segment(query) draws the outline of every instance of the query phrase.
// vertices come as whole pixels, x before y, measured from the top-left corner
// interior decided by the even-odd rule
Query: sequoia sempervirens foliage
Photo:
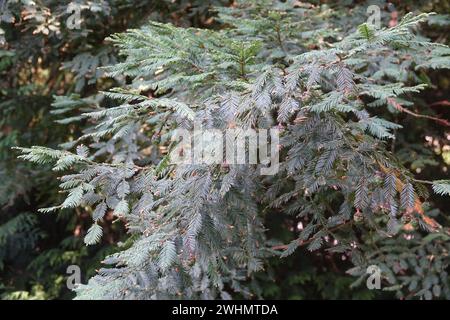
[[[282,3],[243,1],[234,7],[217,9],[220,26],[216,30],[185,28],[155,22],[111,36],[110,40],[119,50],[123,59],[102,70],[123,85],[93,97],[60,96],[55,98],[54,111],[66,123],[83,120],[91,124],[78,139],[64,144],[60,151],[43,147],[21,148],[21,158],[38,163],[54,163],[54,170],[62,172],[60,188],[68,193],[64,203],[40,210],[46,212],[62,208],[81,207],[92,212],[92,225],[84,238],[87,245],[95,244],[102,236],[102,219],[110,213],[124,223],[131,236],[120,252],[107,257],[97,275],[76,289],[78,298],[104,299],[227,298],[232,296],[252,297],[259,294],[255,273],[264,272],[266,259],[271,256],[286,257],[304,245],[311,251],[349,257],[353,267],[346,272],[355,277],[355,286],[365,284],[367,266],[376,265],[381,269],[383,289],[394,291],[398,297],[450,298],[448,275],[450,237],[449,228],[428,214],[434,209],[426,202],[429,183],[434,192],[447,197],[450,193],[450,181],[420,181],[396,159],[388,146],[403,126],[389,114],[405,113],[420,116],[411,110],[415,95],[427,86],[417,74],[424,69],[449,68],[450,49],[444,45],[431,42],[418,33],[421,24],[428,20],[429,14],[406,14],[395,26],[378,28],[368,23],[335,27],[331,12],[328,22],[324,22],[324,13],[317,7],[289,1]],[[178,143],[170,138],[177,128],[190,129],[199,122],[204,128],[222,130],[232,127],[247,128],[280,128],[280,170],[273,176],[259,175],[259,165],[209,164],[172,164],[169,153]],[[293,242],[285,243],[267,237],[265,218],[276,213],[296,216],[302,227]]]

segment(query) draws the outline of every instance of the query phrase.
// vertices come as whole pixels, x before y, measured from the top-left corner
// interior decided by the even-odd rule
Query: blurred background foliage
[[[61,202],[58,198],[58,182],[50,167],[32,165],[16,159],[17,153],[10,147],[40,145],[54,147],[75,139],[83,129],[83,120],[75,124],[59,123],[51,104],[56,104],[54,96],[72,94],[75,99],[98,99],[97,93],[128,79],[103,77],[101,67],[114,63],[118,58],[114,47],[105,40],[110,34],[139,26],[150,19],[182,26],[213,28],[218,26],[212,7],[233,5],[233,1],[217,0],[134,0],[61,1],[41,0],[0,0],[0,298],[5,299],[69,299],[75,296],[66,286],[67,266],[75,264],[82,269],[82,283],[94,275],[102,259],[121,245],[127,246],[127,237],[120,222],[113,223],[112,214],[106,220],[102,242],[94,246],[86,247],[82,240],[90,223],[89,209],[64,210],[57,214],[37,214],[37,209]],[[419,95],[416,103],[422,114],[438,117],[439,121],[392,111],[393,117],[404,126],[392,143],[391,149],[404,164],[416,173],[418,178],[428,180],[449,178],[450,154],[450,131],[445,119],[450,119],[450,71],[438,70],[420,74],[422,82],[434,84]],[[262,297],[273,299],[366,299],[393,297],[389,292],[350,287],[354,279],[344,272],[350,265],[344,256],[340,259],[304,249],[284,259],[271,258],[267,271],[257,275],[253,285]],[[320,7],[324,15],[337,30],[359,25],[367,19],[366,9],[372,3],[380,5],[383,25],[394,25],[405,12],[436,12],[425,28],[425,35],[437,42],[449,44],[449,23],[450,2],[445,0],[421,1],[308,1],[311,5]],[[298,227],[298,221],[293,217],[274,213],[267,216],[268,236],[290,242]],[[448,214],[450,206],[448,198],[432,196],[433,205]],[[80,29],[70,25],[75,10],[79,10],[81,17]],[[284,226],[277,230],[269,226]]]

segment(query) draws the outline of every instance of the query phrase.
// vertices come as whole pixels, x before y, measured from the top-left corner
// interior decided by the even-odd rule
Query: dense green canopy
[[[444,0],[422,5],[415,1],[211,1],[131,0],[91,1],[0,1],[0,284],[1,299],[198,299],[225,298],[320,299],[354,298],[449,299],[450,201],[450,93],[449,3]],[[173,135],[178,129],[190,130],[196,125],[225,134],[230,129],[258,130],[276,129],[280,140],[270,154],[277,154],[279,166],[274,174],[261,174],[265,164],[201,163],[174,163],[174,150],[184,150]],[[380,272],[381,290],[372,290],[365,284],[374,267]],[[71,287],[70,266],[81,271],[81,283]]]

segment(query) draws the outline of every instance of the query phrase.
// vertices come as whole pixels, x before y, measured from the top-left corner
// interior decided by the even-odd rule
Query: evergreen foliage
[[[367,297],[391,293],[398,298],[450,299],[449,274],[450,231],[448,218],[439,211],[440,201],[448,201],[450,182],[442,173],[423,180],[415,169],[433,165],[433,159],[416,139],[412,148],[404,131],[418,122],[445,128],[450,124],[431,111],[417,111],[421,96],[435,86],[427,73],[450,68],[449,47],[419,34],[424,25],[445,21],[427,13],[407,13],[392,26],[379,28],[365,22],[365,14],[350,20],[329,7],[290,1],[247,1],[214,7],[215,23],[214,28],[177,26],[172,23],[146,21],[139,27],[110,35],[105,41],[112,44],[96,53],[81,53],[62,65],[74,72],[74,90],[55,90],[51,113],[61,126],[75,130],[58,145],[43,143],[18,144],[19,158],[53,170],[59,177],[59,188],[64,197],[58,202],[53,199],[38,211],[45,215],[62,208],[64,213],[79,210],[91,214],[83,242],[89,246],[100,243],[114,225],[123,225],[128,235],[120,235],[126,242],[103,260],[105,266],[76,290],[76,299],[213,299],[283,297],[266,281],[288,266],[299,271],[287,280],[286,291],[293,291],[291,298],[307,298],[314,294],[304,288],[313,280],[324,298],[341,298],[350,293],[340,291],[336,297],[325,288],[321,265],[348,289]],[[259,175],[262,164],[172,164],[170,155],[177,143],[170,138],[178,128],[191,129],[195,123],[222,132],[229,128],[279,128],[281,133],[279,149],[280,167],[276,175]],[[16,246],[32,246],[41,237],[30,214],[21,214],[0,227],[0,244],[10,242],[12,234],[28,233]],[[363,291],[371,264],[381,268],[383,293]],[[310,261],[309,265],[296,264],[299,253]],[[96,87],[82,91],[91,81]],[[417,153],[414,160],[408,154],[411,149]],[[367,6],[355,6],[355,12]]]

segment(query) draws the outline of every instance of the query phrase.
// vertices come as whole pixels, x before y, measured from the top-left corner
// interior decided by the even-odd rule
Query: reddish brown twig
[[[419,114],[412,111],[403,107],[400,103],[396,102],[393,98],[388,98],[387,100],[393,107],[401,112],[403,112],[418,118],[424,118],[432,120],[446,126],[450,126],[450,122],[444,119],[437,118],[432,116]]]
[[[432,106],[450,106],[450,101],[446,100],[441,100],[443,101],[438,101],[431,104],[429,105]]]

